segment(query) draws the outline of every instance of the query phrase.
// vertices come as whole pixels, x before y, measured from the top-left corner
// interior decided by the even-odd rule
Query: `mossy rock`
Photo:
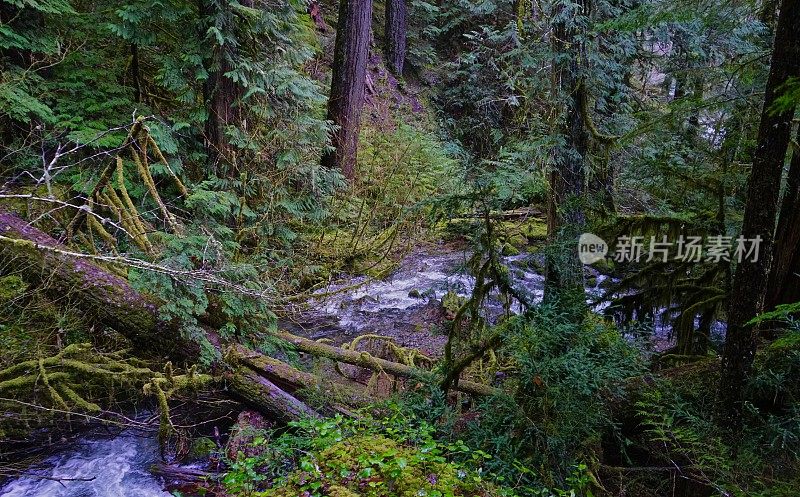
[[[451,240],[463,238],[474,232],[480,222],[473,219],[456,218],[437,223],[434,228],[435,232],[444,240]]]
[[[506,243],[511,245],[516,248],[520,249],[524,249],[528,244],[528,239],[521,234],[513,235],[507,238]]]
[[[419,289],[413,288],[415,289],[410,290],[408,294],[409,297],[417,299],[422,298],[422,294]]]
[[[219,449],[214,441],[207,437],[200,437],[192,441],[189,453],[189,458],[192,460],[201,460],[206,459]]]
[[[508,243],[504,243],[502,249],[502,255],[507,256],[514,256],[519,254],[520,250],[512,244]]]
[[[529,258],[528,262],[528,266],[530,269],[538,274],[545,274],[546,269],[545,265],[542,261],[537,258]]]
[[[443,458],[425,453],[382,436],[367,435],[349,438],[328,447],[314,457],[314,464],[293,473],[278,487],[265,491],[262,497],[296,497],[309,488],[327,489],[322,494],[332,497],[411,497],[438,495],[476,495],[489,495],[487,485],[477,483],[472,479],[465,478],[466,472],[447,462]]]
[[[421,294],[422,297],[430,299],[435,299],[436,295],[435,291],[433,288],[429,288],[424,291]]]
[[[539,219],[533,218],[523,222],[520,228],[523,235],[530,241],[542,241],[547,239],[548,231],[546,222]]]
[[[602,274],[609,274],[613,272],[615,268],[615,264],[613,260],[607,257],[596,262],[591,265],[595,270]]]
[[[506,245],[509,245],[517,249],[525,249],[528,245],[528,238],[524,226],[518,222],[505,221],[498,224],[496,234],[497,238]]]
[[[460,307],[465,303],[467,299],[465,297],[457,295],[455,292],[451,290],[444,295],[441,300],[441,305],[448,315],[448,319],[452,319],[455,315]]]

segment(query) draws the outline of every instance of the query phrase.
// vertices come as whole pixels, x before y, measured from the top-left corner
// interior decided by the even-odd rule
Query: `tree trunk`
[[[566,110],[561,132],[564,142],[555,150],[555,163],[550,176],[550,196],[548,218],[548,233],[553,246],[547,261],[545,291],[548,299],[560,292],[583,292],[583,269],[577,250],[578,238],[585,224],[585,216],[582,204],[583,200],[585,177],[585,165],[589,144],[589,135],[582,111],[583,99],[587,98],[580,74],[580,61],[584,59],[582,46],[576,38],[578,17],[584,14],[584,4],[582,0],[573,7],[580,10],[572,19],[557,22],[554,27],[553,40],[555,52],[560,55],[553,63],[554,77],[558,84],[558,93],[566,96]]]
[[[800,0],[783,0],[781,4],[758,136],[749,179],[742,231],[742,237],[753,240],[760,236],[761,242],[758,260],[743,260],[736,269],[728,310],[728,325],[719,392],[724,416],[734,431],[741,427],[741,414],[743,389],[755,355],[757,337],[754,327],[745,324],[763,310],[767,282],[772,256],[772,245],[782,171],[790,136],[793,110],[775,114],[771,108],[779,94],[778,89],[791,77],[800,75]]]
[[[326,23],[323,16],[322,12],[322,8],[319,0],[310,0],[308,4],[307,11],[309,15],[314,23],[317,29],[321,33],[327,33],[330,28]]]
[[[225,127],[237,124],[241,121],[241,116],[236,103],[242,92],[241,88],[224,74],[232,69],[224,53],[217,53],[219,69],[209,73],[209,82],[211,82],[210,101],[208,105],[209,114],[206,128],[209,148],[209,156],[214,164],[218,164],[222,161],[229,162],[234,162],[233,151],[225,134]]]
[[[127,281],[83,259],[43,248],[54,248],[64,251],[69,250],[50,236],[31,226],[17,216],[0,210],[0,273],[9,275],[13,271],[31,284],[42,286],[47,294],[58,302],[67,296],[79,304],[87,319],[92,322],[102,323],[124,334],[137,349],[157,357],[173,356],[180,344],[157,316],[157,306],[131,288]]]
[[[384,49],[388,67],[398,77],[402,76],[405,59],[406,49],[407,15],[407,8],[405,0],[385,0],[385,34],[384,32],[385,43]]]
[[[287,422],[309,417],[319,417],[318,413],[292,395],[278,387],[265,377],[246,367],[240,367],[224,375],[228,387],[233,395],[262,413],[269,413],[272,417],[281,422]]]
[[[131,76],[133,81],[134,93],[134,101],[138,103],[143,102],[143,95],[140,72],[140,68],[138,50],[138,45],[134,43],[130,43],[131,57]]]
[[[800,301],[800,241],[800,149],[794,148],[788,174],[786,189],[783,197],[775,240],[774,256],[770,273],[767,295],[764,310],[773,310],[777,305],[793,303]],[[800,144],[800,128],[798,128],[797,140]]]
[[[365,406],[374,400],[359,389],[345,384],[332,381],[327,381],[316,375],[298,370],[283,362],[265,355],[247,350],[239,345],[231,350],[226,358],[247,367],[273,382],[280,388],[290,392],[296,392],[301,389],[323,395],[334,404],[339,403],[358,407]]]
[[[369,47],[370,35],[372,0],[340,0],[330,96],[328,103],[328,117],[338,128],[332,135],[332,144],[336,150],[324,154],[322,161],[323,166],[340,169],[347,178],[351,179],[355,178],[355,170],[360,122],[364,99],[366,79],[366,67]]]
[[[241,115],[240,108],[236,105],[243,92],[241,87],[225,74],[233,69],[230,62],[231,54],[226,51],[236,49],[229,46],[221,46],[214,42],[212,61],[207,64],[208,78],[204,83],[203,90],[207,114],[205,125],[205,139],[209,164],[215,168],[221,163],[234,161],[233,151],[225,134],[225,127],[235,125],[241,122]],[[200,18],[229,14],[219,10],[228,7],[221,7],[204,0],[197,0]],[[251,0],[244,0],[241,4],[249,7],[253,5]],[[200,32],[201,39],[205,39],[208,35],[204,32]],[[228,29],[234,29],[233,25]]]

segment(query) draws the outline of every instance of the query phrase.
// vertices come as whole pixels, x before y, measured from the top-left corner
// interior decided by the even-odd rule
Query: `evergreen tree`
[[[407,19],[407,11],[406,0],[385,0],[385,31],[384,50],[388,68],[398,76],[402,76],[405,61],[406,47]]]
[[[754,359],[757,341],[756,328],[748,323],[762,311],[767,290],[767,279],[772,258],[773,242],[781,178],[790,136],[794,105],[776,112],[773,107],[789,79],[800,77],[800,0],[783,0],[780,8],[757,141],[748,183],[746,202],[741,236],[748,240],[761,240],[757,259],[745,258],[736,269],[728,309],[728,324],[719,393],[724,416],[730,420],[732,428],[741,426],[743,389]]]
[[[800,301],[800,240],[800,149],[797,145],[800,141],[800,127],[794,145],[786,183],[785,191],[781,203],[781,208],[776,231],[772,265],[767,287],[767,294],[764,309],[768,311],[774,309],[777,305],[790,304]]]
[[[587,3],[581,1],[576,3],[568,2],[559,4],[555,13],[553,40],[555,59],[553,63],[553,78],[560,90],[554,93],[562,95],[566,105],[561,125],[561,141],[556,146],[554,163],[550,175],[550,198],[548,212],[548,232],[557,252],[548,258],[546,288],[551,295],[558,290],[583,292],[583,266],[578,258],[577,241],[586,223],[583,201],[590,136],[584,119],[586,92],[584,87],[582,62],[586,57],[581,31],[585,26]]]
[[[323,166],[340,169],[347,178],[354,178],[361,116],[364,100],[366,81],[366,65],[369,52],[372,0],[340,0],[331,87],[328,103],[328,118],[339,128],[332,134],[332,140],[335,150],[326,152],[322,159]]]

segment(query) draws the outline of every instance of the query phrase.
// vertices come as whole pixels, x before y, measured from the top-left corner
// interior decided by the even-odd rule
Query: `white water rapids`
[[[40,465],[46,469],[28,471],[28,476],[22,476],[8,483],[0,489],[0,497],[168,497],[172,495],[163,490],[160,482],[149,473],[149,467],[158,460],[158,445],[152,433],[139,434],[128,430],[113,438],[101,437],[83,439],[61,453],[47,459]]]

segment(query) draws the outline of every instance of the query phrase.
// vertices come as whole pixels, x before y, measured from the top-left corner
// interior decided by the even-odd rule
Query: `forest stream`
[[[0,4],[0,497],[557,497],[799,497],[800,485],[800,0],[709,1],[457,0],[149,1],[6,0]]]
[[[449,292],[459,297],[467,297],[474,288],[474,278],[466,272],[467,252],[440,244],[407,254],[393,274],[384,280],[370,280],[362,276],[349,277],[316,292],[307,309],[297,314],[295,319],[281,322],[281,326],[314,339],[327,338],[336,343],[345,343],[362,334],[382,334],[390,337],[402,346],[418,348],[431,356],[440,356],[446,337],[435,328],[444,321],[442,300]],[[5,483],[0,490],[0,497],[145,497],[168,496],[158,478],[150,474],[150,467],[159,460],[158,445],[154,435],[125,431],[114,437],[88,434],[63,450],[45,459],[39,467],[27,475]],[[539,256],[524,253],[503,258],[503,262],[510,267],[513,285],[530,295],[532,301],[541,300],[543,293],[544,278],[535,268],[540,266]],[[496,320],[504,311],[504,305],[497,294],[489,295],[487,308],[491,317]],[[587,297],[599,295],[599,286],[588,286]],[[588,280],[596,285],[604,280],[602,275],[596,275]],[[518,304],[511,303],[510,311],[519,311]]]

